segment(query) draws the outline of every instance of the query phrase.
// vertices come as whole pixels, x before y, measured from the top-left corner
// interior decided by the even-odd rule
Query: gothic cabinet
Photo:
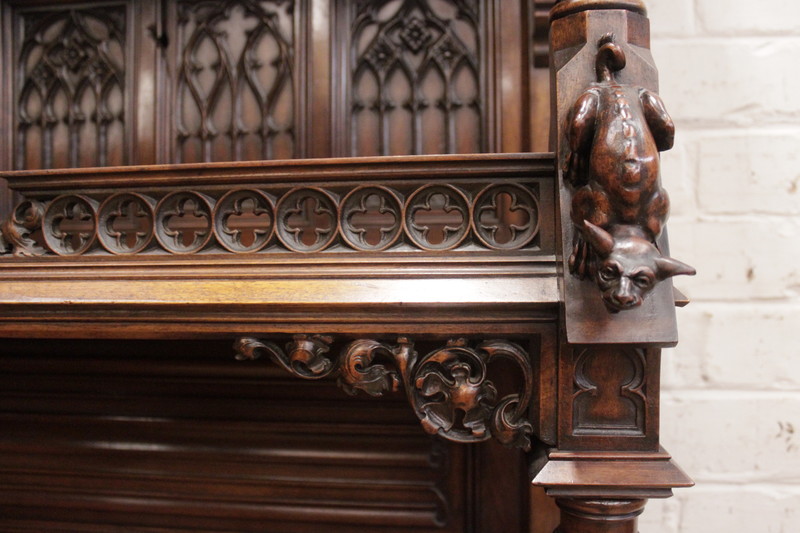
[[[2,0],[0,165],[7,170],[25,170],[334,157],[545,151],[549,126],[547,14],[553,2],[523,0]],[[332,382],[298,382],[268,363],[233,363],[230,338],[175,328],[150,341],[141,328],[130,337],[77,322],[60,322],[58,340],[5,339],[0,348],[0,527],[4,531],[451,531],[520,532],[532,528],[527,467],[522,451],[490,442],[468,445],[427,436],[399,391],[377,400],[341,395]],[[531,327],[510,336],[531,352],[554,357],[555,321],[552,307]],[[440,229],[424,236],[432,248],[451,249],[449,225],[458,225],[443,193],[428,198]],[[130,236],[107,245],[111,254],[138,251],[139,217],[135,211],[114,231]],[[238,245],[248,249],[260,241],[258,208],[245,200]],[[69,204],[72,215],[62,228],[79,236],[55,245],[68,254],[83,247],[81,205]],[[388,238],[375,216],[361,235],[368,250],[382,250]],[[443,331],[416,339],[420,354],[440,347],[450,333]],[[555,242],[552,223],[530,241],[552,257]],[[315,252],[316,235],[300,233],[299,252]],[[515,387],[514,372],[494,378],[497,387]],[[512,230],[496,237],[500,249],[520,237]],[[121,311],[108,308],[92,319],[100,325]],[[522,228],[531,212],[520,212],[508,227]],[[13,196],[4,188],[1,210],[8,214]],[[276,329],[276,337],[287,340],[295,331]],[[396,188],[411,191],[415,182],[406,180]],[[143,213],[154,207],[137,195]],[[467,178],[463,188],[483,187]],[[554,194],[543,181],[539,194]],[[152,191],[165,189],[155,179]],[[176,246],[191,249],[191,239]],[[378,194],[363,201],[382,202]]]

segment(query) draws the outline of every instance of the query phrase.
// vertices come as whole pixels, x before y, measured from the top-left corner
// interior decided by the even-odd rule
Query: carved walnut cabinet
[[[660,349],[677,343],[674,308],[688,302],[672,287],[671,278],[694,270],[669,256],[664,224],[670,202],[659,181],[659,151],[670,148],[675,128],[658,94],[645,7],[639,0],[106,0],[100,1],[2,0],[0,159],[3,179],[0,266],[0,526],[3,531],[376,531],[632,533],[647,500],[693,484],[658,443]]]

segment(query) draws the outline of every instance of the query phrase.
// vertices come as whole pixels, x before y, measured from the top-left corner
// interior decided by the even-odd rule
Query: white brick
[[[639,531],[649,533],[679,533],[680,511],[680,501],[676,498],[670,498],[668,499],[654,499],[649,501],[645,507],[645,511],[641,516],[639,520]]]
[[[794,68],[800,55],[800,38],[698,39],[689,38],[657,41],[653,43],[653,53],[660,72],[660,93],[678,126],[698,126],[781,124],[796,125],[800,116],[800,69]]]
[[[647,3],[648,16],[651,22],[651,34],[653,38],[672,36],[685,36],[695,33],[695,18],[693,0],[655,0]]]
[[[748,302],[733,304],[694,304],[678,311],[680,342],[677,348],[664,354],[664,386],[677,388],[704,387],[758,390],[779,389],[800,390],[800,345],[800,304],[780,305]]]
[[[700,206],[705,213],[717,213],[746,214],[751,212],[800,214],[800,129],[772,133],[740,134],[734,136],[707,138],[698,141],[698,194]]]
[[[683,135],[679,133],[674,148],[661,154],[661,173],[662,183],[668,192],[671,202],[671,216],[690,215],[696,213],[697,208],[696,197],[696,186],[697,182],[694,162],[698,158],[689,155],[689,149],[696,150],[696,146],[688,143]]]
[[[780,489],[776,490],[764,487],[751,488],[710,486],[706,487],[699,486],[688,491],[680,491],[677,497],[682,500],[682,509],[679,532],[685,533],[796,533],[800,528],[800,491]]]
[[[677,461],[697,482],[742,483],[773,482],[800,484],[800,393],[766,392],[665,391],[662,396],[661,433],[663,446],[674,455]],[[745,528],[734,531],[751,531]]]
[[[669,231],[672,255],[698,268],[698,276],[676,278],[674,283],[694,300],[688,308],[678,310],[680,345],[663,353],[661,440],[677,461],[699,484],[693,489],[677,490],[674,500],[650,501],[639,523],[642,533],[704,533],[729,532],[794,533],[800,531],[800,189],[800,73],[796,58],[800,56],[800,1],[765,0],[756,4],[742,0],[649,0],[654,56],[660,72],[661,94],[678,127],[675,149],[662,155],[662,179],[673,201]]]
[[[699,273],[693,277],[680,276],[673,281],[677,287],[696,301],[709,300],[783,299],[795,296],[800,287],[800,217],[771,217],[761,216],[748,218],[736,217],[708,220],[696,220],[679,217],[673,218],[669,224],[671,256],[694,266]]]
[[[761,35],[779,33],[797,32],[800,28],[800,4],[795,0],[760,0],[756,3],[726,0],[697,0],[697,13],[701,28],[709,33],[736,36],[744,34],[756,34]],[[654,4],[669,3],[669,0],[655,0]]]

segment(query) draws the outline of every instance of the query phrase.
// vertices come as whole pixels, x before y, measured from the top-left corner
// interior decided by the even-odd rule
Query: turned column
[[[626,500],[598,499],[592,500],[560,498],[555,501],[561,510],[561,523],[556,532],[563,533],[599,532],[608,533],[637,533],[637,517],[643,512],[646,501],[642,499]]]
[[[556,155],[561,258],[563,262],[562,323],[558,351],[557,436],[554,443],[543,445],[533,467],[535,484],[556,500],[562,518],[556,533],[637,533],[637,520],[649,498],[671,497],[672,488],[691,486],[692,482],[659,445],[658,421],[661,348],[677,343],[675,308],[677,297],[670,278],[695,272],[691,267],[668,256],[668,245],[663,228],[670,204],[659,180],[659,152],[671,148],[675,128],[657,92],[657,72],[649,50],[649,23],[642,0],[568,0],[557,3],[550,13],[550,34],[552,86],[551,146]]]

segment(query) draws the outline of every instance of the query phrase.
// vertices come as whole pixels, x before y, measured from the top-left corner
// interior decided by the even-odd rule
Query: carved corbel
[[[611,32],[599,39],[595,60],[596,80],[580,95],[571,108],[566,129],[566,146],[563,170],[564,180],[572,187],[571,218],[576,230],[573,250],[569,260],[570,271],[578,277],[592,279],[601,290],[603,303],[611,313],[638,307],[658,282],[676,275],[694,275],[695,269],[662,254],[656,243],[669,212],[669,199],[659,180],[659,152],[673,147],[674,125],[660,97],[654,92],[639,86],[619,82],[618,75],[626,66],[626,52]]]
[[[458,442],[481,442],[493,437],[503,444],[529,450],[532,426],[525,418],[530,401],[533,377],[528,354],[517,345],[507,341],[488,341],[471,348],[464,339],[452,340],[445,346],[420,357],[409,338],[400,337],[394,345],[367,338],[356,340],[347,345],[336,360],[322,356],[330,349],[331,337],[297,335],[284,351],[273,343],[250,338],[239,339],[235,344],[238,359],[255,359],[264,351],[273,361],[294,375],[309,380],[336,374],[339,386],[350,395],[360,390],[372,396],[382,396],[385,392],[404,390],[425,431]],[[509,359],[521,370],[522,392],[499,398],[497,390],[487,375],[488,366],[499,359]]]

